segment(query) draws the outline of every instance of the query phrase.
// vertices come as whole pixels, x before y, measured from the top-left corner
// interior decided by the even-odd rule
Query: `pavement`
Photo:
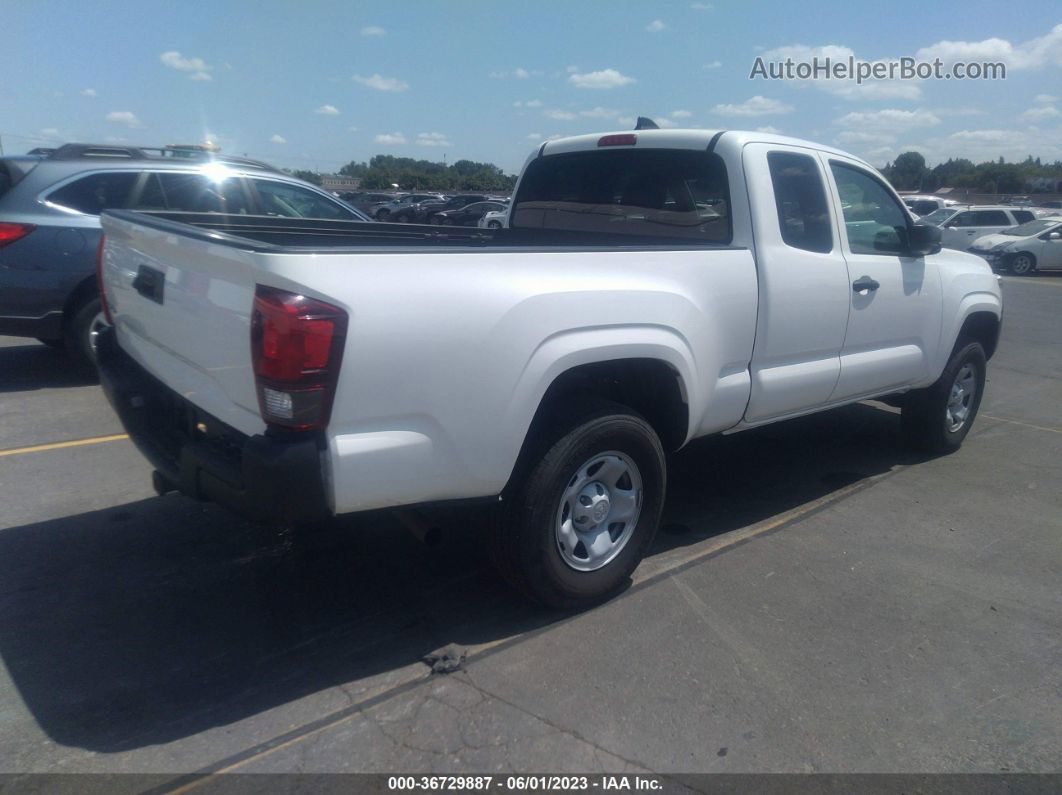
[[[204,771],[282,772],[1060,772],[1062,752],[1062,277],[1004,278],[1006,320],[977,423],[959,453],[926,461],[900,446],[896,410],[868,402],[761,429],[698,441],[670,459],[671,484],[663,531],[627,591],[606,605],[580,613],[558,613],[527,604],[504,587],[487,564],[482,517],[470,512],[438,512],[442,543],[432,548],[416,540],[393,513],[378,512],[298,532],[251,525],[207,504],[151,492],[148,466],[128,441],[97,387],[77,381],[60,353],[28,340],[0,339],[0,773],[63,772],[153,773],[186,785]],[[445,649],[466,657],[458,672],[433,675],[422,658]]]

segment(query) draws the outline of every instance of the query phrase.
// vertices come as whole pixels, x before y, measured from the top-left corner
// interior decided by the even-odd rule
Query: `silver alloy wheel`
[[[1032,258],[1027,254],[1019,254],[1012,259],[1010,265],[1010,269],[1013,274],[1020,275],[1028,273],[1032,268]]]
[[[93,318],[88,327],[87,333],[88,335],[88,346],[93,358],[95,358],[97,353],[98,338],[100,331],[108,326],[102,310]]]
[[[643,495],[642,477],[636,463],[626,454],[616,451],[609,451],[594,456],[577,468],[562,494],[555,521],[555,538],[561,557],[568,566],[582,572],[595,571],[605,566],[621,553],[631,537],[641,511]]]
[[[959,431],[964,425],[968,418],[977,393],[976,367],[971,363],[967,363],[959,370],[952,384],[945,412],[945,422],[947,430],[952,433]]]

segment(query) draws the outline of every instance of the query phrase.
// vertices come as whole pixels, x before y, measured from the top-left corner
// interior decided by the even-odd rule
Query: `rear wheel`
[[[515,484],[492,534],[492,551],[501,573],[514,587],[536,600],[552,607],[580,607],[602,601],[623,588],[654,538],[663,506],[666,481],[666,465],[660,440],[645,420],[622,405],[597,400],[581,411],[551,425],[554,431],[542,439],[526,463],[526,475]]]
[[[1028,253],[1023,252],[1013,255],[1009,262],[1009,272],[1015,275],[1026,275],[1033,271],[1035,267],[1035,261],[1032,255]]]
[[[83,374],[89,377],[96,377],[96,344],[100,330],[107,326],[100,300],[97,296],[85,302],[68,318],[65,329],[65,347],[73,360],[76,368]]]
[[[487,223],[487,227],[491,229],[500,229],[503,227],[500,221],[492,220]]]
[[[937,454],[953,452],[959,448],[969,431],[978,412],[983,393],[986,369],[986,356],[979,342],[967,342],[957,346],[939,379],[929,387],[908,393],[901,415],[903,433],[908,443],[919,450]]]

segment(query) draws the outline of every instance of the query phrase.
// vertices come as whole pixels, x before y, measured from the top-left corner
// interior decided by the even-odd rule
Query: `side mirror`
[[[1048,234],[1048,240],[1058,240],[1062,239],[1062,232],[1054,231]]]
[[[915,223],[908,228],[908,255],[915,257],[920,257],[941,252],[941,231],[939,227],[919,223]]]

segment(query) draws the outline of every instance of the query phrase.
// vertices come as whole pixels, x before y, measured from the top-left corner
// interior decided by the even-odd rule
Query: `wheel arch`
[[[98,296],[99,290],[96,275],[92,274],[79,282],[69,294],[64,304],[63,311],[63,320],[64,326],[77,311],[88,301]]]

